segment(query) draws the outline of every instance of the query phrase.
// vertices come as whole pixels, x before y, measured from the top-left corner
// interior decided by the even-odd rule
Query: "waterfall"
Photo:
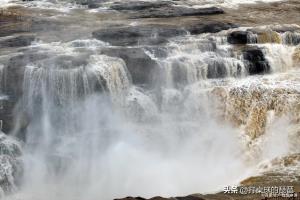
[[[24,160],[25,172],[22,182],[23,187],[16,196],[26,200],[43,196],[43,200],[54,199],[56,194],[61,199],[110,199],[122,196],[143,194],[143,196],[188,194],[194,191],[207,192],[242,179],[252,173],[256,162],[260,162],[265,157],[271,158],[268,152],[272,145],[262,149],[261,135],[273,125],[266,125],[270,111],[277,108],[274,102],[280,101],[269,87],[251,87],[261,82],[260,76],[254,77],[249,76],[249,60],[245,60],[245,53],[238,51],[224,39],[225,32],[214,34],[173,38],[163,50],[167,53],[160,57],[147,50],[144,51],[158,64],[163,80],[157,88],[148,89],[132,84],[131,75],[123,59],[99,54],[97,50],[103,48],[103,44],[96,45],[87,41],[75,41],[67,44],[70,55],[63,57],[59,55],[29,64],[25,68],[21,106],[28,123],[26,130],[26,144],[24,150]],[[270,73],[286,72],[294,66],[293,57],[295,47],[279,44],[254,44],[248,48],[259,47],[271,69]],[[91,55],[85,56],[86,62],[75,60],[77,48],[90,50]],[[237,124],[238,128],[226,123],[232,121]],[[267,153],[262,156],[255,156],[259,151]],[[256,152],[249,148],[251,141],[255,141],[252,145]],[[266,109],[261,101],[268,101]],[[175,174],[180,177],[181,182],[176,181]],[[233,173],[227,173],[225,169],[231,169]],[[215,175],[208,173],[214,168]],[[295,100],[288,105],[294,106]],[[252,91],[248,97],[246,91]],[[261,120],[259,124],[255,119]]]
[[[229,45],[223,43],[224,39],[221,37],[213,37],[205,35],[207,36],[200,36],[199,38],[192,36],[189,38],[178,38],[178,40],[171,42],[167,48],[167,56],[162,58],[157,58],[153,55],[151,55],[158,63],[164,75],[165,87],[174,88],[183,87],[190,84],[208,79],[232,77],[242,77],[248,74],[245,64],[243,61],[241,56],[236,55],[232,55],[233,53]]]
[[[5,83],[5,66],[1,64],[0,65],[0,94],[3,95],[3,91]]]
[[[242,156],[243,150],[236,136],[237,132],[228,125],[219,125],[208,112],[211,104],[207,100],[205,93],[205,88],[195,91],[182,88],[177,89],[175,86],[161,87],[161,91],[149,90],[132,85],[130,75],[126,65],[123,59],[94,54],[98,51],[92,51],[92,55],[88,56],[86,62],[81,62],[73,59],[79,57],[72,48],[82,47],[86,44],[72,42],[70,55],[63,56],[59,54],[25,65],[23,85],[23,95],[19,112],[26,113],[21,115],[28,122],[25,130],[24,163],[24,173],[21,190],[10,198],[33,199],[41,197],[45,200],[54,199],[57,194],[59,199],[78,199],[94,200],[99,198],[106,199],[116,198],[121,196],[142,194],[148,197],[156,195],[181,194],[187,194],[193,191],[212,191],[216,188],[222,188],[224,184],[239,180],[251,171],[248,167],[246,171]],[[187,86],[202,79],[195,76],[198,65],[194,62],[195,69],[189,70]],[[214,175],[208,175],[212,167],[217,166],[214,157],[218,157],[218,164]],[[234,173],[225,173],[222,167],[234,169]],[[175,173],[182,178],[180,183],[176,181]],[[228,60],[228,67],[234,61]],[[198,98],[197,94],[202,94],[203,98]],[[229,145],[223,146],[224,141]],[[195,53],[202,53],[197,49]],[[184,65],[188,71],[188,65]],[[209,184],[209,180],[214,180]],[[165,180],[159,183],[161,179]]]

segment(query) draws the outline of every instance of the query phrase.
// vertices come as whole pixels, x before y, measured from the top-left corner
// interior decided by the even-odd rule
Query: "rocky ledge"
[[[211,21],[209,22],[205,22],[195,23],[181,27],[176,26],[160,25],[155,24],[149,25],[125,26],[116,27],[112,27],[105,29],[101,29],[93,32],[93,37],[100,40],[107,42],[115,46],[142,45],[159,45],[167,42],[169,38],[177,36],[187,35],[189,33],[193,35],[205,33],[215,33],[220,31],[238,27],[236,24],[229,23]]]
[[[119,1],[112,4],[108,4],[108,7],[113,10],[131,15],[130,18],[168,18],[173,17],[194,16],[213,15],[224,14],[224,10],[220,8],[215,7],[201,8],[196,8],[184,6],[180,4],[180,1],[129,1],[131,2],[123,1]],[[76,1],[84,5],[86,5],[90,8],[98,8],[106,5],[107,1],[99,0],[90,0],[86,1]]]

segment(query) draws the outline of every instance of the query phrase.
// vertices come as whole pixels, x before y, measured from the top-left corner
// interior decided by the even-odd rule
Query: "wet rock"
[[[219,32],[223,30],[229,30],[227,29],[237,28],[238,26],[234,24],[230,23],[220,22],[208,22],[204,23],[192,24],[192,25],[185,28],[187,30],[193,35],[205,33],[215,33]]]
[[[72,0],[76,3],[81,5],[88,6],[88,8],[93,9],[98,8],[103,6],[103,3],[107,2],[109,0]]]
[[[111,9],[124,12],[131,14],[130,18],[166,18],[175,17],[192,16],[211,15],[218,14],[222,14],[225,12],[221,9],[216,7],[202,8],[195,8],[177,5],[176,1],[132,1],[128,2],[117,2],[110,6]]]
[[[174,17],[193,16],[214,15],[218,14],[222,14],[225,12],[221,9],[216,7],[204,8],[196,8],[177,6],[161,6],[163,7],[154,8],[143,10],[143,12],[136,13],[131,16],[131,18],[167,18]]]
[[[300,160],[300,154],[298,153],[294,153],[292,154],[291,154],[275,158],[275,159],[262,163],[259,167],[259,168],[261,172],[260,174],[256,176],[250,177],[242,181],[241,184],[244,186],[255,186],[276,185],[283,186],[281,185],[293,186],[295,192],[300,191],[300,184],[299,167],[297,166]],[[287,174],[287,168],[289,172]],[[299,196],[299,192],[298,192],[298,196]]]
[[[225,63],[221,61],[215,60],[211,60],[208,65],[207,78],[211,79],[214,78],[224,78],[228,75],[227,72]]]
[[[193,196],[191,195],[189,196],[183,197],[167,198],[161,197],[159,196],[147,199],[140,197],[128,197],[121,199],[114,199],[117,200],[203,200],[205,199],[197,196]]]
[[[47,55],[35,52],[26,52],[28,53],[20,54],[10,58],[4,68],[3,75],[5,78],[2,83],[3,85],[2,93],[4,94],[4,98],[0,100],[1,105],[0,114],[0,120],[2,120],[2,130],[8,133],[11,131],[14,125],[14,111],[17,104],[22,95],[23,85],[23,80],[25,68],[26,65],[36,61],[41,60],[47,58]]]
[[[7,9],[8,10],[0,10],[0,37],[9,36],[16,33],[22,33],[29,32],[31,25],[30,20],[26,20],[28,19],[22,15],[21,12],[15,11],[11,11]]]
[[[121,48],[110,48],[102,50],[101,54],[102,53],[109,56],[122,58],[126,64],[128,70],[131,76],[134,85],[135,84],[140,85],[151,86],[155,81],[158,78],[157,75],[155,76],[156,73],[159,68],[156,62],[149,57],[142,48],[125,48],[119,47]]]
[[[247,44],[249,40],[249,38],[252,33],[248,31],[235,31],[230,33],[229,34],[227,38],[228,42],[228,43],[233,44]]]
[[[228,194],[224,194],[222,191],[222,193],[203,195],[194,195],[183,197],[173,197],[169,198],[157,197],[147,199],[139,197],[129,197],[121,199],[114,199],[117,200],[260,200],[262,199],[261,194],[257,194],[253,195],[249,194],[250,195]]]
[[[25,52],[23,53],[10,58],[8,64],[6,68],[6,73],[5,71],[6,78],[5,89],[4,93],[15,98],[21,97],[22,93],[22,89],[23,79],[25,67],[27,65],[34,62],[45,59],[49,56],[48,55],[40,53],[34,51],[32,52]]]
[[[1,39],[0,42],[0,48],[7,47],[22,47],[31,45],[31,44],[35,39],[36,38],[32,35],[18,35],[20,36],[10,37],[7,39]]]
[[[182,200],[204,200],[204,199],[199,197],[193,196],[188,196],[184,197],[178,197],[175,199]]]
[[[283,41],[285,44],[292,45],[299,45],[300,43],[300,33],[296,32],[285,32],[283,35]]]
[[[103,29],[99,30],[93,32],[93,37],[100,40],[104,41],[116,46],[139,45],[159,45],[163,44],[167,42],[169,38],[177,36],[186,35],[188,32],[193,35],[205,33],[215,33],[224,30],[237,27],[236,25],[231,23],[215,22],[203,22],[199,23],[188,25],[184,27],[166,26],[160,25],[135,26],[125,27],[115,27],[107,29]]]
[[[181,59],[176,59],[176,61],[172,63],[172,77],[173,83],[176,88],[178,88],[187,84],[188,84],[188,78],[187,74],[188,72],[186,67],[186,63],[189,61],[185,58],[179,58]]]
[[[166,43],[168,38],[181,35],[188,34],[185,30],[174,27],[168,26],[133,26],[129,27],[116,27],[107,29],[103,29],[93,32],[93,37],[100,40],[104,41],[116,46],[139,45],[156,45]]]
[[[257,47],[249,47],[251,48],[246,48],[243,52],[243,58],[247,61],[248,71],[250,75],[258,74],[262,74],[270,72],[270,66],[267,60],[266,59],[262,49]]]
[[[263,31],[259,33],[257,33],[257,42],[260,43],[278,43],[278,44],[282,43],[281,38],[280,34],[274,31],[270,31],[270,30],[268,31]]]
[[[299,31],[300,29],[300,27],[298,25],[292,24],[284,24],[282,25],[283,24],[279,25],[271,26],[271,30],[275,31],[279,33],[292,32]]]
[[[156,1],[152,2],[146,1],[133,1],[129,2],[117,2],[113,4],[110,8],[115,10],[122,11],[126,10],[127,11],[139,11],[148,9],[152,9],[156,8],[157,9],[163,7],[174,5],[176,3],[169,1]]]
[[[20,7],[11,7],[9,8],[0,10],[0,37],[11,36],[15,34],[25,34],[45,31],[47,32],[55,30],[60,30],[65,28],[65,24],[58,20],[57,19],[45,18],[30,15],[27,11]],[[25,40],[21,38],[23,41]],[[26,38],[29,39],[29,37]]]
[[[61,55],[50,57],[52,58],[43,59],[42,65],[45,66],[52,66],[57,68],[66,69],[73,69],[82,66],[86,66],[88,63],[89,55],[84,53],[80,53],[75,56]]]

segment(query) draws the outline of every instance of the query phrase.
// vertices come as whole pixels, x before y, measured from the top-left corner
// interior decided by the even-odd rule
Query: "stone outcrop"
[[[155,25],[151,26],[147,26],[140,26],[120,27],[116,27],[105,29],[103,29],[93,32],[93,37],[100,40],[104,41],[116,46],[147,45],[156,45],[166,43],[168,38],[186,34],[188,33],[183,29],[179,29],[175,27],[167,26],[159,26]]]
[[[205,33],[214,33],[232,28],[236,28],[238,26],[231,23],[217,22],[211,21],[213,22],[206,22],[196,23],[182,27],[171,26],[165,25],[145,25],[131,26],[123,27],[125,26],[118,27],[114,27],[105,29],[101,29],[93,32],[93,37],[100,40],[107,42],[115,46],[150,45],[161,45],[167,42],[169,38],[179,36],[190,34],[195,35]]]
[[[126,64],[128,70],[132,79],[133,84],[138,85],[145,85],[148,87],[152,85],[156,82],[158,77],[154,75],[160,74],[158,73],[159,67],[155,61],[151,59],[149,55],[146,54],[143,48],[125,48],[119,47],[121,48],[110,48],[104,49],[100,52],[102,53],[109,56],[122,58]]]
[[[5,96],[1,101],[2,110],[0,108],[0,119],[3,120],[2,129],[3,131],[8,133],[14,125],[14,111],[20,97],[22,96],[23,82],[25,67],[28,63],[31,63],[47,58],[47,54],[38,53],[34,51],[29,51],[27,52],[21,53],[12,57],[8,59],[4,66],[4,68],[2,76],[6,77],[2,81],[2,87],[3,87],[2,91]]]
[[[189,31],[190,34],[195,35],[196,35],[204,33],[216,33],[221,31],[230,29],[239,27],[238,26],[238,25],[231,23],[221,22],[213,21],[209,21],[211,22],[206,22],[196,23],[189,26],[186,26],[184,29],[188,31]]]
[[[247,31],[234,31],[230,33],[229,33],[227,37],[228,43],[233,44],[247,44],[249,41],[250,34],[252,34],[251,32]]]
[[[178,2],[174,1],[135,1],[125,2],[127,1],[122,2],[116,2],[110,6],[110,10],[111,9],[130,14],[130,18],[168,18],[173,17],[194,16],[211,15],[222,14],[225,12],[221,9],[216,7],[202,8],[196,8],[184,6],[180,5]]]
[[[247,61],[248,71],[250,75],[259,74],[264,74],[270,72],[270,66],[267,60],[266,59],[262,49],[258,47],[250,47],[243,50],[243,58]]]
[[[257,35],[257,42],[260,43],[275,43],[279,44],[282,43],[281,35],[280,34],[276,32],[271,30],[266,30],[268,31],[263,31],[256,33]]]
[[[31,44],[35,39],[36,38],[32,35],[18,35],[20,36],[10,37],[6,39],[0,39],[0,48],[11,47],[22,47],[31,45]]]
[[[216,7],[202,8],[194,8],[179,6],[169,6],[167,7],[162,7],[149,9],[142,12],[131,15],[131,18],[166,18],[175,17],[194,16],[213,15],[224,14],[224,11],[221,9]]]
[[[299,32],[295,32],[287,31],[289,32],[285,32],[283,36],[283,41],[285,44],[292,45],[299,45],[300,43],[300,34]]]
[[[111,9],[121,11],[142,11],[150,9],[158,9],[162,7],[168,7],[176,4],[175,2],[167,1],[132,1],[128,2],[116,2],[111,6],[110,7]]]

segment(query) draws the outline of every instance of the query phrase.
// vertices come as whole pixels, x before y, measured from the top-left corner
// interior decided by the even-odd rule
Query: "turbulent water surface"
[[[82,200],[111,199],[129,196],[141,196],[149,198],[158,195],[170,197],[201,193],[213,193],[221,191],[225,186],[242,184],[244,180],[252,176],[259,176],[269,181],[262,184],[276,184],[287,183],[299,187],[300,148],[300,103],[300,18],[298,1],[256,0],[226,0],[148,1],[59,1],[41,0],[29,1],[1,0],[0,27],[0,81],[1,123],[4,133],[0,133],[0,197],[9,200]]]

